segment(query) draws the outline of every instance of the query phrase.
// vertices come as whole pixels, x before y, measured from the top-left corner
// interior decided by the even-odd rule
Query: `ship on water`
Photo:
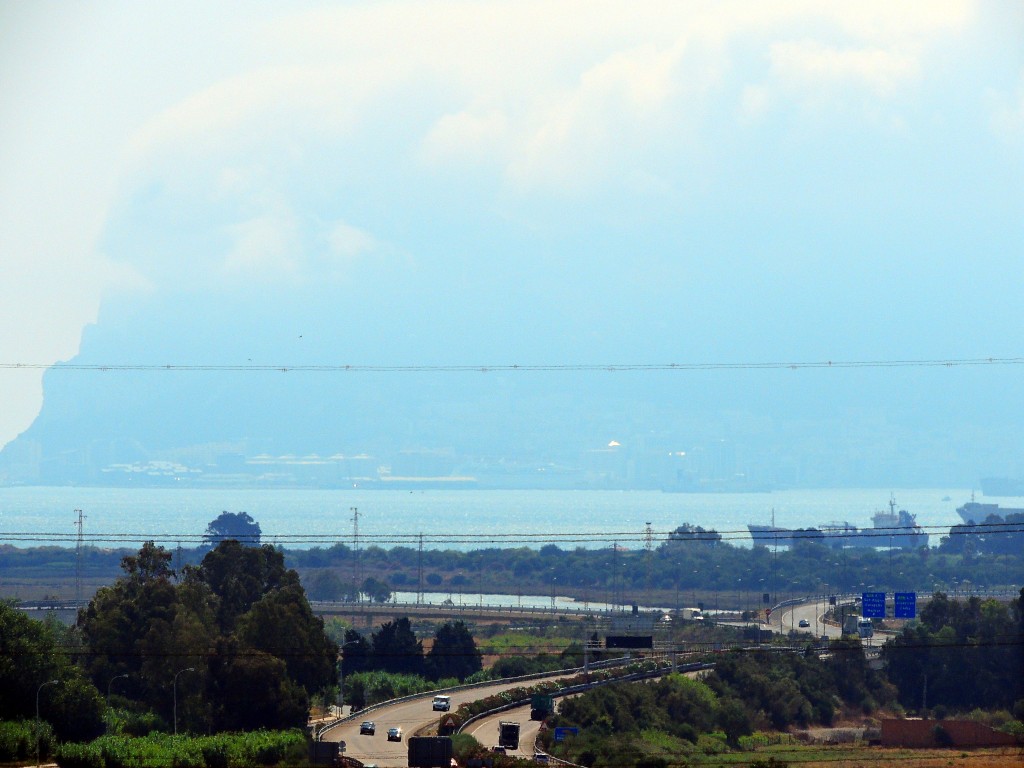
[[[889,511],[879,511],[872,516],[873,526],[867,546],[884,546],[889,548],[914,549],[928,546],[928,534],[917,524],[916,516],[905,510],[896,510],[895,497],[891,497],[889,503]]]
[[[771,525],[747,524],[754,546],[789,546],[793,541],[801,538],[820,539],[834,550],[855,547],[897,549],[915,549],[928,546],[928,535],[916,521],[916,516],[905,510],[897,510],[895,498],[890,498],[889,510],[876,512],[872,518],[873,527],[861,529],[847,521],[833,521],[811,529],[792,529],[776,526],[773,508]]]
[[[774,507],[771,512],[771,525],[748,524],[747,527],[755,546],[788,546],[793,537],[794,531],[791,529],[775,526],[775,512]]]
[[[1009,515],[1018,514],[1024,514],[1024,509],[1002,507],[998,504],[976,502],[972,493],[971,501],[964,504],[956,510],[965,524],[973,525],[985,522],[989,517],[994,516],[1000,520]]]

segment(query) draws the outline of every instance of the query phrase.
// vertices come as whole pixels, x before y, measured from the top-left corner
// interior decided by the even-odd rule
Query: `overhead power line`
[[[583,372],[619,372],[820,369],[970,367],[1019,365],[1024,364],[1024,357],[984,357],[968,358],[788,361],[738,362],[600,363],[517,364],[513,363],[481,364],[417,364],[395,365],[347,364],[289,364],[223,363],[219,364],[92,363],[63,362],[54,364],[14,362],[0,362],[0,370],[96,371],[105,372],[255,372],[394,373]]]
[[[609,545],[619,542],[647,545],[649,538],[663,543],[694,544],[712,544],[716,542],[748,541],[751,537],[747,530],[706,531],[687,533],[641,529],[633,531],[584,532],[576,531],[531,533],[522,531],[475,533],[342,533],[284,533],[222,537],[248,543],[291,545],[306,544],[332,546],[338,544],[366,546],[388,544],[416,549],[420,543],[437,545],[454,544],[474,544],[486,549],[490,545],[563,543],[568,544],[599,543]],[[875,539],[878,547],[886,547],[890,539],[916,531],[933,535],[969,536],[1019,534],[1024,532],[1024,521],[1018,522],[995,522],[961,526],[927,525],[912,529],[905,527],[887,527],[826,533],[814,528],[793,530],[770,535],[770,542],[785,545],[801,541],[821,543],[826,546],[835,541]],[[177,541],[195,544],[211,543],[208,534],[167,532],[96,532],[84,533],[52,531],[0,531],[0,542],[45,542],[51,544],[63,542],[104,543],[126,543],[173,538]]]
[[[281,658],[320,658],[334,654],[322,651],[297,651],[287,647],[265,646],[238,649],[224,652],[211,648],[173,651],[159,650],[147,651],[134,648],[112,650],[105,648],[88,649],[76,644],[60,643],[53,645],[54,649],[75,657],[146,658],[204,658],[249,657],[268,653]],[[974,641],[960,640],[949,642],[936,639],[908,639],[896,634],[899,642],[885,645],[888,653],[928,650],[1014,648],[1024,646],[1024,636],[1018,633],[1000,633]],[[682,653],[691,656],[728,656],[746,654],[803,653],[807,646],[765,646],[757,647],[732,645],[716,649],[707,648],[708,643],[673,641],[666,646],[649,652],[653,658],[670,653]],[[583,647],[577,644],[528,644],[491,649],[484,645],[475,645],[473,651],[450,650],[436,655],[445,658],[464,658],[479,655],[498,658],[511,658],[535,654],[582,653]],[[350,661],[372,658],[377,660],[425,657],[429,652],[395,651],[382,653],[350,654]],[[30,658],[45,656],[52,652],[27,648],[0,651],[0,658]],[[828,647],[829,653],[861,653],[864,647],[853,644],[845,646],[834,643]],[[592,648],[613,656],[623,653],[623,649],[607,648]]]

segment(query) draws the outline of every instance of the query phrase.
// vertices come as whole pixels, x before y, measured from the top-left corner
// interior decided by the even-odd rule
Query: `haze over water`
[[[650,523],[656,542],[684,523],[717,529],[730,544],[750,546],[747,523],[770,524],[774,508],[776,525],[789,528],[820,526],[833,521],[847,521],[861,528],[870,527],[872,513],[887,508],[890,495],[930,533],[932,547],[959,519],[955,509],[972,498],[970,489],[825,489],[743,494],[690,494],[637,491],[460,490],[450,491],[190,489],[141,489],[46,487],[0,487],[0,544],[74,546],[76,509],[83,510],[85,540],[100,546],[134,546],[150,538],[166,546],[192,546],[220,511],[247,512],[261,525],[264,541],[292,548],[327,547],[337,542],[353,543],[352,507],[359,510],[359,546],[418,546],[418,535],[423,534],[425,548],[473,549],[497,546],[542,546],[553,543],[565,548],[643,547],[646,524]]]

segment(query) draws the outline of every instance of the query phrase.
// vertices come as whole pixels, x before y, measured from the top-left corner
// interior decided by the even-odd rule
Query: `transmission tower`
[[[612,549],[612,606],[613,610],[621,603],[620,598],[617,571],[618,547],[617,542],[613,542]]]
[[[83,532],[83,525],[85,517],[81,509],[75,509],[74,511],[77,515],[77,519],[75,523],[77,528],[76,545],[75,597],[76,606],[80,606],[82,599],[82,553],[84,541]]]
[[[355,601],[360,603],[360,584],[361,568],[359,542],[359,531],[358,527],[359,513],[357,507],[351,507],[353,526],[354,571],[354,581]]]
[[[419,535],[418,560],[418,582],[417,605],[422,604],[423,600],[423,535],[421,532]]]
[[[644,544],[645,552],[645,575],[647,598],[651,602],[651,591],[652,583],[651,579],[652,563],[653,539],[652,522],[648,521],[645,524]]]

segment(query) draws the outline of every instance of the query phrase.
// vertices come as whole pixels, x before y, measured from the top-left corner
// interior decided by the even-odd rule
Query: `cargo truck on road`
[[[519,748],[520,730],[520,723],[509,721],[499,721],[499,736],[498,745],[508,749],[516,750]]]

